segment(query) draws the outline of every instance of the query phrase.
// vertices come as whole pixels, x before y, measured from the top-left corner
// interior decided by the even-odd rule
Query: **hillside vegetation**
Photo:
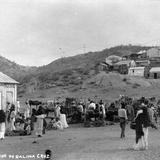
[[[114,47],[97,52],[91,52],[84,54],[59,59],[47,65],[39,67],[29,67],[21,66],[4,58],[5,57],[0,57],[0,71],[10,76],[21,83],[18,88],[18,97],[45,98],[51,98],[57,96],[77,96],[81,97],[86,96],[91,97],[96,95],[103,96],[109,96],[109,94],[111,98],[120,94],[129,94],[136,95],[137,93],[141,94],[141,90],[142,91],[146,90],[152,86],[157,86],[157,81],[150,81],[142,78],[128,77],[115,73],[108,74],[104,73],[97,74],[96,69],[96,65],[101,62],[104,62],[106,58],[111,55],[122,56],[128,55],[139,52],[141,50],[145,50],[151,47],[134,46],[130,45],[126,46],[121,45],[121,46]],[[110,93],[106,95],[109,91]]]

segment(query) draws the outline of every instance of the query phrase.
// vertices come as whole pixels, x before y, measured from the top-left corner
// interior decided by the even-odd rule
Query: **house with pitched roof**
[[[0,73],[0,109],[3,109],[5,112],[6,110],[7,103],[14,104],[16,104],[17,100],[17,85],[20,83],[16,81],[10,77],[1,72]]]

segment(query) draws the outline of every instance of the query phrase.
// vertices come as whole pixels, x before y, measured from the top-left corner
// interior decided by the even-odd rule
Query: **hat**
[[[100,100],[99,104],[103,104],[103,102],[104,101]]]
[[[153,110],[156,108],[152,107],[150,108]]]
[[[147,106],[143,103],[141,103],[142,108],[143,107],[145,107]]]

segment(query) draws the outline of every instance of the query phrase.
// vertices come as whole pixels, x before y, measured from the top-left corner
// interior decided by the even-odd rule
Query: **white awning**
[[[150,69],[151,74],[152,73],[156,72],[160,72],[160,67],[154,67]]]

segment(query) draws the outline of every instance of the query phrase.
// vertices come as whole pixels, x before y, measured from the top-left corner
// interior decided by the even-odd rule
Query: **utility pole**
[[[87,45],[83,44],[83,52],[85,55],[86,51],[86,46]]]
[[[59,47],[60,53],[61,60],[63,63],[63,56],[64,52],[61,47],[60,49]]]

